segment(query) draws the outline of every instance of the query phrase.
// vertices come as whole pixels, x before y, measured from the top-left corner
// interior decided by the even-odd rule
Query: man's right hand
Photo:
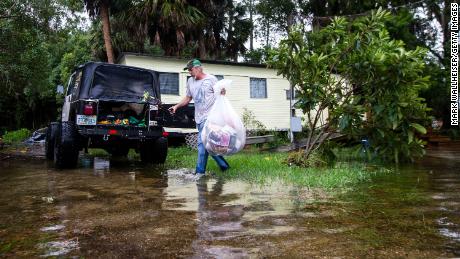
[[[177,106],[175,105],[173,106],[168,109],[171,114],[175,114],[176,110],[177,110]]]

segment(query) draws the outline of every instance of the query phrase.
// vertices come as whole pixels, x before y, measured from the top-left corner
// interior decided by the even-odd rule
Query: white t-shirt
[[[195,106],[195,121],[197,125],[205,121],[211,108],[215,101],[214,89],[213,87],[218,80],[215,76],[206,74],[204,78],[200,80],[195,80],[195,78],[191,77],[188,79],[186,89],[186,96],[190,97],[194,100]]]

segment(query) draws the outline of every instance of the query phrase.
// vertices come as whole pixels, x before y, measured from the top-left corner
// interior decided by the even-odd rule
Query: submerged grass
[[[212,158],[209,158],[207,170],[220,177],[227,179],[238,179],[260,184],[268,184],[274,182],[282,182],[287,184],[310,188],[333,189],[350,188],[360,183],[370,181],[374,175],[387,172],[387,170],[380,167],[369,166],[364,163],[344,159],[345,162],[339,162],[334,165],[329,167],[303,168],[296,166],[290,166],[285,163],[289,153],[280,153],[262,152],[256,148],[250,148],[231,156],[226,157],[231,167],[227,172],[220,172],[219,168]],[[170,169],[177,168],[189,168],[194,171],[196,163],[197,155],[197,151],[186,147],[168,148],[168,155],[164,168]],[[89,149],[89,156],[110,156],[107,152],[101,149]],[[136,160],[140,159],[138,154],[131,150],[128,155],[129,159]]]
[[[228,179],[240,179],[258,183],[269,183],[275,181],[281,181],[285,183],[306,187],[313,188],[331,189],[351,187],[362,182],[370,181],[373,176],[378,173],[385,172],[385,170],[369,167],[362,163],[337,163],[332,167],[308,168],[302,168],[295,166],[289,166],[284,162],[288,155],[287,153],[276,153],[262,152],[254,149],[244,151],[232,156],[226,157],[231,167],[228,171],[222,173],[216,164],[210,158],[208,164],[208,171],[214,172],[218,176]],[[178,148],[170,148],[166,164],[166,168],[195,168],[197,152],[185,147],[184,147]]]

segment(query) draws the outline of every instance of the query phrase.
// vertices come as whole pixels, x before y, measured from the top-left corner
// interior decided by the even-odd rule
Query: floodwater
[[[21,158],[0,160],[0,257],[68,257],[141,258],[160,257],[177,258],[263,258],[267,257],[302,258],[340,258],[385,257],[434,258],[460,256],[460,147],[451,149],[439,147],[417,164],[396,169],[395,173],[382,175],[352,191],[332,194],[281,185],[260,186],[238,181],[226,181],[213,177],[197,179],[186,169],[174,170],[144,166],[131,161],[83,157],[78,169],[58,171],[42,159]]]

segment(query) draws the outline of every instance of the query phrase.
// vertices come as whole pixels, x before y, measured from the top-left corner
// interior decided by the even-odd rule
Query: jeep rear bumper
[[[78,131],[81,136],[88,137],[101,137],[112,136],[118,139],[148,139],[157,138],[163,136],[163,128],[159,127],[134,127],[112,126],[101,126],[79,126]]]

